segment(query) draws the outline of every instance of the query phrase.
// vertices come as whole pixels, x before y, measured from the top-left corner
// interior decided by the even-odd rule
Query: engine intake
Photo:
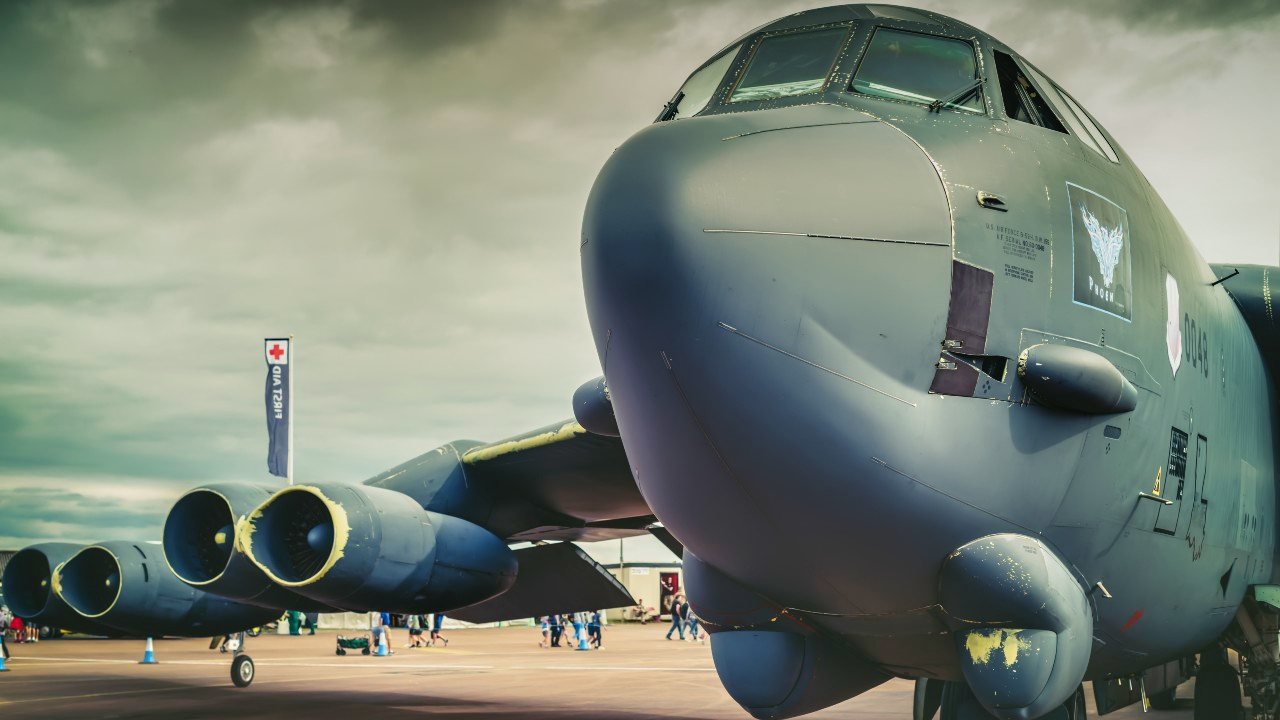
[[[505,592],[515,580],[518,562],[503,540],[471,522],[426,510],[408,495],[379,487],[334,485],[298,485],[281,489],[254,511],[241,529],[242,544],[250,559],[273,581],[311,599],[354,611],[437,612],[472,604]]]
[[[151,636],[169,635],[208,636],[235,632],[263,624],[279,616],[279,610],[234,602],[190,587],[171,572],[158,547],[122,541],[95,544],[81,549],[53,572],[53,585],[67,605],[82,616],[128,635]]]
[[[193,587],[228,598],[266,607],[330,613],[333,608],[285,589],[273,582],[239,547],[238,530],[247,515],[271,495],[272,490],[256,484],[228,483],[196,487],[177,501],[167,517],[163,534],[165,556],[174,575]]]
[[[104,635],[119,634],[115,630],[84,618],[67,605],[54,588],[54,571],[80,550],[81,546],[69,543],[41,543],[22,549],[13,556],[5,567],[2,579],[5,602],[16,615],[36,624],[68,629],[89,634]]]

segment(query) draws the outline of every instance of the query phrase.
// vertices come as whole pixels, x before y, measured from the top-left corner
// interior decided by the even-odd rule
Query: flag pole
[[[286,468],[286,478],[288,486],[294,483],[294,426],[295,422],[293,406],[294,390],[294,376],[296,369],[296,358],[294,337],[291,333],[288,344],[289,352],[289,364],[287,396],[288,437],[288,450]]]

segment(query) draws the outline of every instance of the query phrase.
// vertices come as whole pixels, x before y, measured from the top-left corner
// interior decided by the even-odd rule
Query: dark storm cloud
[[[583,310],[576,243],[584,200],[596,172],[618,143],[648,122],[693,67],[752,27],[816,2],[575,0],[516,2],[114,0],[107,2],[0,2],[0,363],[0,545],[53,536],[92,540],[151,521],[154,537],[166,505],[197,481],[264,480],[261,337],[298,333],[298,470],[305,481],[359,480],[450,439],[501,437],[568,416],[572,388],[599,373]],[[917,3],[992,31],[1063,83],[1107,125],[1158,187],[1211,259],[1274,261],[1275,144],[1262,142],[1277,101],[1255,95],[1259,69],[1276,65],[1275,3],[948,1]],[[1220,113],[1222,97],[1251,97],[1252,113]],[[95,497],[107,511],[95,517],[83,511]]]

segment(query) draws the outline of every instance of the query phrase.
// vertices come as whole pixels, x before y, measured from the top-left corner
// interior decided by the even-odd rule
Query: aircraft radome
[[[1276,717],[1280,585],[1276,581],[1276,417],[1274,379],[1280,352],[1269,266],[1208,266],[1130,158],[1074,98],[1005,43],[938,13],[880,5],[847,5],[796,13],[746,33],[695,70],[654,121],[620,146],[597,176],[579,238],[587,309],[603,375],[574,393],[575,418],[498,443],[451,442],[358,485],[217,485],[190,490],[171,511],[163,538],[168,567],[204,601],[222,595],[218,613],[297,607],[429,612],[483,621],[629,602],[626,592],[569,542],[510,550],[518,540],[594,540],[641,534],[659,520],[683,547],[688,597],[711,631],[715,667],[729,694],[756,718],[786,718],[822,709],[897,677],[917,678],[915,718],[1081,718],[1088,680],[1103,711],[1139,701],[1166,708],[1178,684],[1196,674],[1196,718],[1241,718],[1242,684],[1258,717]],[[83,550],[40,545],[22,552],[5,572],[15,611],[90,621],[126,633],[146,620],[129,547],[108,544]],[[169,631],[202,634],[199,612],[163,618]],[[548,571],[574,580],[542,593],[530,579]],[[102,577],[116,577],[115,595],[102,593]]]

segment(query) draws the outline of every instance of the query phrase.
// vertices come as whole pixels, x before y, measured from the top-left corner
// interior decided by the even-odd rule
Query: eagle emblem
[[[1080,208],[1085,227],[1090,237],[1092,250],[1098,262],[1101,272],[1104,286],[1109,289],[1113,283],[1115,270],[1119,262],[1124,244],[1124,232],[1122,227],[1109,228],[1101,224],[1095,216],[1089,212],[1085,206],[1081,204]]]

